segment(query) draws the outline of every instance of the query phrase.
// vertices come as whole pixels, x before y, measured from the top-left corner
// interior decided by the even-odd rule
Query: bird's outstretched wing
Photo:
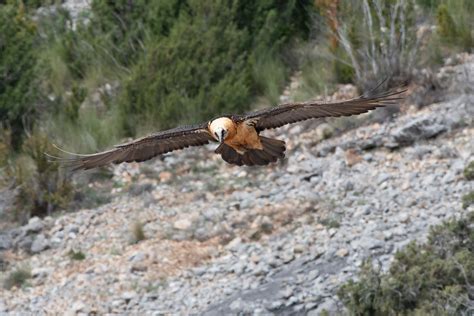
[[[184,126],[160,132],[134,140],[130,142],[114,146],[114,148],[106,151],[87,155],[71,153],[60,149],[63,153],[67,153],[70,157],[62,158],[46,154],[52,161],[56,161],[70,168],[74,171],[83,169],[85,170],[103,166],[113,163],[117,164],[124,162],[139,162],[148,160],[158,155],[192,146],[199,146],[207,144],[214,140],[207,130],[207,124],[190,126]]]
[[[284,125],[315,118],[347,116],[361,114],[377,108],[396,104],[404,98],[400,95],[407,90],[403,88],[400,89],[390,90],[379,93],[372,92],[367,95],[364,94],[356,98],[342,101],[324,103],[311,101],[299,103],[288,103],[279,105],[279,106],[250,113],[235,118],[236,120],[245,121],[251,121],[258,131],[280,127]]]

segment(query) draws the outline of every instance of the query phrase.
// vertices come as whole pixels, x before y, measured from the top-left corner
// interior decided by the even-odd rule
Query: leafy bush
[[[338,295],[349,311],[355,315],[455,315],[466,314],[474,308],[472,297],[472,285],[474,281],[474,213],[470,213],[460,220],[451,220],[439,226],[432,228],[426,244],[417,244],[413,242],[395,255],[395,261],[391,265],[389,273],[383,274],[368,261],[363,266],[359,276],[359,281],[350,281],[340,288]]]
[[[8,290],[12,289],[14,287],[20,287],[26,284],[27,280],[31,278],[32,277],[31,272],[29,268],[21,267],[9,273],[9,274],[4,281],[4,288]]]
[[[75,251],[71,249],[68,253],[69,258],[72,260],[76,261],[80,261],[85,260],[86,256],[82,251]]]
[[[150,125],[167,128],[179,123],[204,120],[217,114],[244,110],[248,109],[252,98],[258,90],[271,94],[274,101],[276,92],[286,76],[284,68],[274,55],[286,40],[291,26],[283,28],[275,27],[283,23],[277,20],[279,14],[272,1],[268,8],[257,6],[256,11],[248,11],[241,6],[248,2],[213,0],[207,1],[188,1],[186,9],[181,11],[168,36],[153,43],[144,43],[149,49],[144,59],[133,69],[131,77],[126,81],[120,105],[125,127],[130,135],[137,133],[136,128]],[[267,82],[268,74],[280,78],[263,87],[262,82]],[[262,17],[258,16],[257,12],[262,12]],[[290,11],[291,7],[283,12]],[[291,1],[295,6],[297,2]]]
[[[464,50],[469,51],[474,48],[474,36],[472,30],[474,27],[474,23],[470,13],[474,6],[471,1],[452,1],[446,0],[438,6],[436,14],[437,26],[437,31],[441,39],[449,44],[453,44],[459,46]]]
[[[28,217],[37,216],[49,215],[56,209],[66,207],[73,197],[73,188],[69,176],[65,174],[64,170],[59,168],[57,163],[49,162],[44,154],[46,152],[53,152],[50,141],[46,135],[40,131],[36,131],[27,137],[23,145],[23,154],[10,164],[7,171],[11,176],[19,190],[16,203],[16,218],[26,221]]]
[[[469,181],[474,180],[474,160],[473,160],[466,166],[463,172],[464,177]]]
[[[146,239],[146,236],[144,232],[144,225],[142,222],[138,221],[137,221],[135,222],[134,222],[131,228],[131,232],[132,234],[130,242],[133,244],[135,244],[141,241]]]
[[[464,195],[463,194],[462,201],[462,205],[463,209],[467,209],[470,206],[474,204],[474,191],[472,191],[468,193]]]
[[[36,78],[35,68],[36,62],[35,40],[36,32],[36,28],[35,24],[27,15],[23,6],[10,5],[0,4],[0,45],[0,121],[9,125],[12,130],[12,143],[17,149],[20,144],[26,118],[33,116],[35,109],[35,105],[38,101],[38,92],[34,83]]]
[[[163,128],[168,128],[178,123],[193,120],[203,120],[220,111],[232,111],[238,108],[245,108],[250,101],[250,70],[245,58],[245,32],[238,30],[232,20],[232,9],[220,0],[213,6],[201,1],[190,3],[190,13],[182,13],[179,18],[169,37],[152,46],[147,57],[135,70],[130,80],[126,83],[124,99],[121,103],[126,128],[134,134],[139,122],[156,122]]]

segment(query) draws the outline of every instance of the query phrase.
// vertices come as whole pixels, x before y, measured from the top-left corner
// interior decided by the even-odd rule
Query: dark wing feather
[[[207,130],[207,124],[203,124],[192,126],[185,126],[160,132],[144,137],[140,138],[124,144],[117,145],[112,149],[102,152],[86,155],[71,153],[61,150],[71,157],[65,158],[56,157],[46,154],[52,161],[56,161],[75,170],[85,169],[86,170],[107,165],[111,163],[134,162],[132,161],[141,162],[150,159],[158,155],[192,146],[199,146],[207,144],[214,140]]]
[[[341,101],[324,103],[320,102],[315,102],[291,103],[283,104],[273,108],[258,111],[234,118],[241,121],[252,121],[258,132],[267,129],[276,128],[288,124],[315,118],[348,116],[352,115],[361,114],[377,108],[391,105],[395,105],[404,98],[400,95],[406,91],[405,89],[395,91],[391,90],[369,96],[365,95],[352,99]]]

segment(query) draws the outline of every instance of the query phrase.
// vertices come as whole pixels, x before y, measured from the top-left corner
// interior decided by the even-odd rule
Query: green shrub
[[[463,194],[462,201],[462,205],[463,209],[467,209],[470,206],[474,204],[474,191],[472,191],[468,193],[464,195]]]
[[[142,222],[138,221],[137,221],[135,222],[134,222],[131,228],[131,232],[132,234],[130,242],[133,244],[135,244],[141,241],[146,239],[146,236],[144,232],[144,225]]]
[[[335,51],[336,58],[333,62],[333,67],[334,67],[333,71],[335,75],[335,79],[336,79],[338,83],[342,83],[345,84],[354,82],[354,78],[355,74],[354,68],[351,66],[347,56],[342,49],[338,48],[336,52]]]
[[[247,110],[255,94],[265,93],[274,103],[288,73],[278,53],[289,40],[289,35],[297,32],[299,22],[284,24],[301,11],[301,4],[293,0],[279,6],[272,0],[263,5],[257,2],[212,0],[204,1],[186,1],[186,10],[182,9],[169,31],[169,35],[157,41],[143,43],[148,49],[146,56],[133,68],[131,77],[125,82],[120,106],[125,128],[132,135],[137,133],[137,127],[150,126],[157,128],[167,128],[180,123],[201,121],[218,114]]]
[[[35,83],[37,77],[35,72],[36,58],[35,42],[36,32],[36,25],[27,15],[22,5],[0,5],[0,46],[0,122],[6,123],[11,127],[12,133],[12,143],[17,149],[20,144],[24,129],[25,117],[33,117],[36,108],[34,104],[38,103],[38,93]]]
[[[463,172],[465,179],[469,181],[474,180],[474,160],[473,160],[466,166]]]
[[[25,267],[21,268],[17,268],[15,271],[10,272],[4,281],[4,288],[8,290],[12,289],[14,287],[21,287],[26,284],[27,280],[31,278],[32,277],[31,272],[29,268],[23,268]]]
[[[136,127],[148,122],[153,122],[161,128],[169,128],[178,123],[204,120],[221,111],[228,112],[247,107],[250,101],[250,69],[246,62],[244,49],[246,33],[237,29],[232,20],[232,10],[223,1],[216,1],[214,7],[205,2],[195,1],[190,3],[190,13],[182,13],[171,32],[169,37],[151,46],[147,58],[136,67],[131,78],[125,83],[124,96],[120,104],[127,129],[132,135],[136,133]]]
[[[444,0],[438,7],[436,12],[437,32],[440,37],[445,43],[457,46],[466,51],[471,51],[474,47],[474,38],[473,34],[474,22],[471,13],[474,8],[474,5],[472,1],[464,0],[459,0],[455,1],[451,0]]]
[[[437,8],[441,0],[417,0],[416,2],[425,9],[427,9],[432,10]]]
[[[23,154],[10,164],[8,172],[19,188],[19,194],[16,201],[16,218],[24,220],[32,216],[39,216],[50,215],[51,212],[59,208],[65,208],[69,203],[73,196],[73,188],[69,176],[59,167],[58,163],[51,163],[43,153],[53,151],[50,141],[46,135],[40,131],[36,131],[27,137],[23,145]]]
[[[426,244],[417,244],[413,242],[397,253],[388,273],[384,274],[368,261],[363,265],[359,275],[359,281],[350,281],[341,287],[338,294],[344,304],[353,315],[459,315],[467,312],[472,306],[472,302],[469,296],[474,279],[474,213],[470,213],[460,220],[451,220],[439,226],[432,228]]]
[[[7,165],[8,160],[12,152],[11,143],[11,130],[6,128],[3,128],[0,124],[0,168],[2,168]]]
[[[454,41],[457,35],[455,23],[448,10],[448,8],[444,3],[438,6],[436,18],[437,20],[437,31],[440,36],[445,40]]]
[[[75,251],[71,249],[68,253],[68,255],[71,260],[80,261],[85,260],[86,256],[82,251]]]

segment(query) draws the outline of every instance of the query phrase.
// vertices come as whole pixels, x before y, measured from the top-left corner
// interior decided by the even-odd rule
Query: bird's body
[[[84,155],[65,152],[73,157],[61,158],[48,155],[51,159],[72,167],[73,170],[90,169],[114,163],[130,162],[134,161],[141,162],[162,154],[187,147],[204,145],[210,142],[218,142],[219,145],[215,151],[228,163],[241,166],[265,165],[283,158],[286,149],[284,141],[268,138],[261,135],[262,130],[276,128],[288,124],[313,118],[334,117],[355,115],[367,112],[376,108],[394,104],[402,99],[400,95],[403,91],[388,91],[370,96],[363,95],[354,99],[330,103],[310,102],[283,104],[279,106],[242,115],[232,115],[220,117],[199,125],[184,126],[164,131],[134,140],[126,144],[116,145],[113,149],[95,154]]]
[[[221,117],[209,122],[209,132],[213,135],[219,135],[221,130],[228,131],[223,143],[229,146],[241,154],[250,149],[258,149],[262,150],[262,145],[258,134],[254,126],[245,121],[235,123],[231,118],[227,117]]]

